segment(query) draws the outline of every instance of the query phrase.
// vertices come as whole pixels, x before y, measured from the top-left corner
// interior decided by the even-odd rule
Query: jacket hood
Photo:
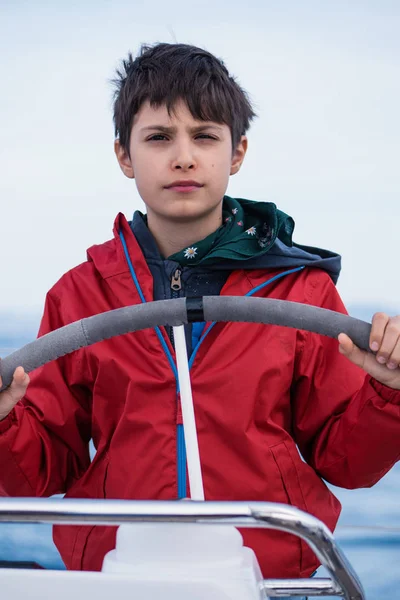
[[[241,269],[247,270],[254,269],[270,269],[293,268],[301,266],[323,269],[328,273],[335,284],[338,279],[341,268],[341,256],[328,250],[310,246],[301,245],[294,243],[290,246],[286,245],[282,240],[276,239],[274,243],[266,253],[245,260],[237,261],[230,259],[222,259],[216,264],[207,266],[207,270],[221,270],[225,271]],[[147,261],[165,265],[166,261],[160,254],[154,239],[147,226],[140,212],[135,211],[132,221],[128,222],[122,212],[117,215],[114,225],[114,239],[99,245],[92,246],[87,252],[88,259],[94,262],[95,267],[103,277],[107,277],[123,270],[127,270],[126,262],[119,239],[119,231],[122,229],[129,245],[139,246]],[[198,268],[202,270],[206,267],[185,267],[185,269]]]
[[[300,245],[295,243],[290,247],[284,244],[281,240],[277,239],[273,245],[267,253],[238,263],[235,261],[226,261],[213,267],[219,269],[235,269],[240,268],[245,270],[266,268],[270,269],[277,268],[293,268],[303,266],[323,269],[328,273],[335,284],[338,280],[341,269],[341,255],[328,250],[310,246]]]
[[[301,245],[294,243],[290,246],[286,245],[281,239],[277,238],[271,248],[266,252],[245,260],[238,261],[230,259],[222,259],[216,264],[196,268],[214,270],[222,270],[227,271],[241,269],[247,270],[256,269],[294,268],[301,266],[319,268],[325,270],[336,285],[341,269],[341,258],[338,254],[328,250],[310,246]],[[147,260],[166,262],[159,253],[157,245],[140,212],[136,210],[132,220],[129,224]]]

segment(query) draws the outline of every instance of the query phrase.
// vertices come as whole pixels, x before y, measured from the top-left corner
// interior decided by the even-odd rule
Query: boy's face
[[[196,220],[222,218],[222,200],[227,188],[229,176],[236,173],[242,164],[247,147],[247,139],[243,136],[237,148],[232,152],[232,142],[230,128],[224,124],[195,120],[184,102],[178,102],[170,116],[166,107],[152,108],[148,102],[143,105],[135,117],[131,133],[129,155],[116,140],[115,149],[121,169],[127,177],[134,178],[140,195],[146,205],[149,219],[176,222],[191,222]]]

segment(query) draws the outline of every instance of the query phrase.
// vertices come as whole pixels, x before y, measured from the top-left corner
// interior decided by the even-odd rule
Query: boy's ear
[[[242,136],[236,148],[233,152],[231,166],[230,175],[236,174],[239,170],[242,164],[246,154],[248,145],[248,140],[246,136]]]
[[[119,140],[117,138],[114,143],[114,150],[119,164],[121,169],[125,176],[129,178],[134,179],[135,177],[131,159],[127,150],[121,145]]]

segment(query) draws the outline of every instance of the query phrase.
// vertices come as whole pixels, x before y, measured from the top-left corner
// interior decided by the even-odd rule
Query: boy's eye
[[[216,138],[208,134],[200,134],[195,137],[197,138],[204,139],[208,139],[215,140]]]
[[[156,134],[152,136],[147,140],[150,141],[161,141],[167,139],[167,137],[163,134]]]
[[[148,141],[162,141],[170,139],[164,134],[155,134],[148,138]],[[208,134],[202,133],[204,134],[197,134],[195,139],[213,140],[217,140],[216,139],[215,137]]]

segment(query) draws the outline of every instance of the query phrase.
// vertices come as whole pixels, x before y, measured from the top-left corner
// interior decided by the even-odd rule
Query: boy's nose
[[[195,165],[193,161],[176,161],[173,166],[174,169],[179,170],[177,169],[188,170],[193,169]]]
[[[174,170],[180,169],[185,170],[194,169],[196,165],[196,161],[194,156],[189,147],[185,145],[181,145],[177,151],[171,165]]]

